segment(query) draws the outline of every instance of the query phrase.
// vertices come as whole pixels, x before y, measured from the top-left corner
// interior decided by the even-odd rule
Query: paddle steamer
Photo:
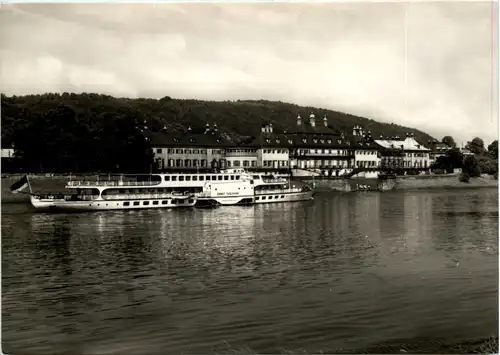
[[[229,169],[211,173],[174,173],[127,176],[122,175],[118,179],[98,180],[93,181],[77,180],[69,181],[66,186],[68,193],[62,194],[30,194],[31,203],[36,209],[53,210],[72,210],[76,211],[95,210],[110,210],[156,208],[201,207],[225,205],[246,205],[277,202],[304,201],[313,199],[313,189],[308,185],[299,181],[293,181],[288,177],[284,176],[280,177],[261,173],[248,172],[244,169]]]

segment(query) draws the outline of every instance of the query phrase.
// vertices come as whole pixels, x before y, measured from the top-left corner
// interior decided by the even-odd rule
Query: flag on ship
[[[10,187],[10,191],[13,193],[18,193],[25,189],[29,185],[28,176],[26,175],[24,175],[20,180],[16,182]]]

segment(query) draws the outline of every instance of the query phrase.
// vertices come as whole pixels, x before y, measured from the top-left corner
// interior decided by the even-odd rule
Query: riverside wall
[[[363,190],[380,190],[384,191],[393,190],[424,189],[436,189],[467,188],[498,187],[498,181],[491,176],[485,175],[475,178],[471,178],[468,183],[460,182],[458,174],[452,174],[448,175],[433,175],[411,176],[399,176],[394,179],[380,180],[373,178],[332,179],[322,178],[312,180],[308,180],[309,183],[313,182],[315,186],[318,190],[332,190],[342,192],[347,192]]]

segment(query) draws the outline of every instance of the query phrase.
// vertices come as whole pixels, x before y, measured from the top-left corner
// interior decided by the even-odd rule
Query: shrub
[[[469,175],[466,173],[461,173],[459,177],[459,181],[461,182],[468,183],[470,179]]]

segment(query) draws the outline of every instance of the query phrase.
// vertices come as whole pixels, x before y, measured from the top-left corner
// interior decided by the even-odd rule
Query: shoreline
[[[364,348],[345,348],[333,350],[323,349],[319,351],[309,352],[305,349],[281,349],[275,353],[288,354],[313,354],[317,353],[342,354],[400,354],[404,353],[423,354],[498,354],[498,337],[497,335],[488,338],[472,339],[450,342],[451,341],[417,338],[404,341],[394,341],[371,346]],[[229,344],[226,349],[213,349],[211,353],[218,354],[259,354],[250,347],[236,348],[231,348]]]

